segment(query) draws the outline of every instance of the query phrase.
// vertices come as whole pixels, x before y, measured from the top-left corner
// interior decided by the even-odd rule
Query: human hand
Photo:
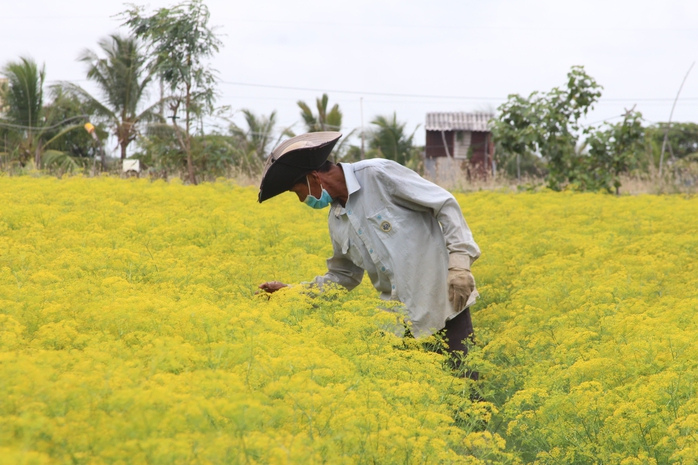
[[[475,282],[474,278],[469,270],[460,268],[452,268],[448,272],[449,299],[453,305],[454,312],[459,312],[463,310],[471,294],[475,288]]]
[[[285,287],[289,287],[288,285],[278,281],[273,281],[269,282],[266,282],[258,286],[261,290],[267,293],[273,293]],[[261,291],[257,291],[256,294],[257,294]]]

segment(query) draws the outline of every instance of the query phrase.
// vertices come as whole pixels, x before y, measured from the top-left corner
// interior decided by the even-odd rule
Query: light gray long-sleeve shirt
[[[336,200],[331,206],[328,220],[334,255],[327,260],[328,270],[326,274],[315,278],[316,283],[335,282],[350,290],[360,284],[365,270],[383,299],[400,301],[405,305],[408,317],[412,324],[411,331],[417,337],[431,334],[443,328],[446,321],[456,316],[462,309],[454,310],[448,298],[447,276],[449,267],[470,269],[470,264],[480,256],[480,251],[454,197],[446,190],[422,178],[413,171],[393,161],[382,159],[373,159],[351,164],[341,163],[349,195],[344,209]],[[478,294],[475,289],[465,307],[473,304]]]

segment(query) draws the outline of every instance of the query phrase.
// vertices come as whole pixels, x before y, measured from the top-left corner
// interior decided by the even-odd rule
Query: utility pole
[[[363,109],[363,97],[361,97],[360,99],[360,103],[361,125],[361,150],[360,159],[363,160],[365,159],[364,138],[364,130]]]

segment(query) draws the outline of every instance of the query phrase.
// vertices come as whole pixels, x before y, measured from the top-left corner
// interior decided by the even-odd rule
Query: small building
[[[490,120],[495,116],[489,113],[477,113],[452,112],[448,113],[427,113],[425,127],[426,131],[425,164],[428,172],[436,172],[437,159],[449,159],[453,162],[460,161],[468,163],[460,163],[467,168],[469,175],[485,176],[493,172],[494,166],[493,158],[494,154],[494,145],[492,141]]]

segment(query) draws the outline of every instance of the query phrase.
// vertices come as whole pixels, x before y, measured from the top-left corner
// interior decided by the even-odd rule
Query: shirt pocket
[[[386,207],[373,214],[367,218],[369,224],[375,232],[376,236],[380,239],[391,238],[397,235],[400,227],[396,218]]]
[[[380,270],[386,273],[388,268],[392,274],[392,265],[396,255],[400,254],[407,244],[400,244],[401,238],[399,234],[401,226],[396,217],[389,209],[385,208],[367,217],[367,222],[370,228],[371,248],[370,253],[375,255],[381,263]]]

